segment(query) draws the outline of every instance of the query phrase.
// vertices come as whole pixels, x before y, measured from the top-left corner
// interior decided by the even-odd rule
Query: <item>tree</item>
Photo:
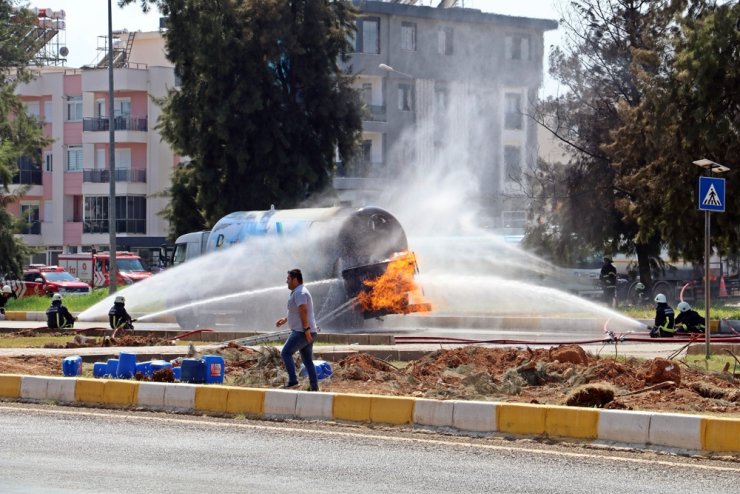
[[[41,161],[40,149],[47,144],[37,120],[27,115],[21,101],[15,93],[15,89],[19,83],[29,81],[32,75],[27,66],[34,53],[25,41],[27,36],[34,28],[34,18],[28,10],[18,8],[14,0],[0,0],[0,274],[11,274],[19,275],[30,250],[21,240],[14,235],[18,226],[18,219],[8,212],[8,206],[16,202],[26,192],[23,187],[10,188],[13,177],[18,171],[18,158],[25,157]]]
[[[167,29],[164,34],[168,58],[175,64],[175,72],[182,83],[163,100],[163,115],[158,125],[164,137],[179,155],[191,157],[190,187],[172,189],[172,199],[182,192],[190,195],[208,227],[225,214],[234,211],[292,207],[329,186],[333,174],[336,150],[344,161],[348,160],[356,146],[361,128],[361,107],[357,93],[350,87],[351,77],[340,69],[339,61],[346,61],[354,28],[354,11],[348,1],[310,0],[227,0],[208,2],[193,0],[141,0],[142,8],[154,3],[167,18]],[[176,231],[181,231],[180,218],[173,216]],[[135,0],[122,0],[122,6]]]
[[[170,229],[168,239],[174,243],[178,237],[186,233],[204,230],[206,227],[204,218],[198,207],[196,200],[197,186],[195,179],[194,166],[183,165],[176,168],[173,173],[171,185],[166,195],[171,200],[160,215],[169,221]]]
[[[562,260],[570,260],[585,246],[598,251],[637,254],[640,277],[645,284],[651,285],[650,258],[659,255],[662,239],[658,233],[648,234],[640,229],[640,211],[634,207],[643,191],[640,185],[624,179],[625,175],[633,176],[632,171],[616,165],[609,146],[613,131],[621,125],[619,107],[634,107],[640,104],[643,94],[634,74],[635,54],[647,50],[663,54],[666,33],[675,12],[680,10],[682,2],[627,0],[578,0],[571,2],[569,16],[562,20],[567,39],[564,49],[555,48],[550,55],[551,73],[567,89],[566,93],[542,102],[534,116],[535,120],[553,133],[573,157],[566,168],[540,168],[531,180],[539,186],[533,189],[536,195],[534,215],[543,219],[529,230],[526,241],[529,246],[546,245]],[[660,68],[660,64],[643,64],[642,70],[653,72]]]
[[[662,63],[665,69],[656,73],[643,72],[634,67],[645,96],[637,107],[620,107],[621,126],[614,134],[614,143],[609,147],[619,166],[632,170],[624,179],[644,184],[650,192],[641,195],[635,206],[641,213],[640,232],[659,231],[671,256],[694,261],[702,260],[704,253],[703,213],[697,211],[697,179],[701,172],[691,161],[706,157],[736,169],[740,152],[740,97],[737,90],[740,85],[740,32],[738,25],[740,6],[737,2],[716,5],[712,2],[695,1],[680,17],[671,36],[671,47]],[[727,197],[726,213],[713,215],[712,239],[722,253],[736,253],[739,246],[740,196],[730,193]],[[737,171],[726,175],[729,191],[739,190],[740,180]],[[639,55],[643,59],[657,59],[655,52],[646,52]],[[643,164],[639,169],[627,165],[636,162]]]

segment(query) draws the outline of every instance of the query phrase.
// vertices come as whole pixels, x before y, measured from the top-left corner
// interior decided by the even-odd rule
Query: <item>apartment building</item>
[[[523,171],[535,164],[538,149],[536,125],[526,117],[527,110],[535,101],[543,79],[543,32],[557,28],[556,21],[498,15],[472,9],[444,7],[457,2],[441,2],[439,7],[416,6],[401,2],[354,1],[361,11],[354,40],[355,50],[347,66],[357,75],[355,84],[366,104],[361,153],[352,163],[338,163],[334,185],[343,199],[360,204],[370,202],[393,180],[397,180],[407,167],[464,166],[472,170],[478,180],[481,205],[487,216],[486,223],[493,228],[521,228],[525,224],[527,206],[523,184]]]
[[[14,186],[27,185],[31,187],[20,202],[8,209],[26,221],[21,236],[28,245],[39,248],[33,262],[55,264],[60,253],[107,249],[109,242],[109,221],[108,208],[110,179],[116,180],[116,228],[118,249],[138,251],[144,258],[156,263],[159,246],[165,242],[168,226],[158,214],[166,205],[166,199],[160,195],[169,185],[175,157],[154,127],[162,110],[152,99],[164,96],[175,84],[174,71],[160,50],[140,49],[136,44],[147,45],[152,39],[161,40],[159,33],[117,33],[120,45],[125,46],[126,58],[114,70],[115,172],[111,178],[109,158],[108,71],[103,65],[74,69],[62,67],[40,67],[38,77],[16,89],[28,111],[42,122],[44,134],[54,141],[41,152],[41,166],[34,165],[31,160],[21,160],[19,172],[13,180]]]

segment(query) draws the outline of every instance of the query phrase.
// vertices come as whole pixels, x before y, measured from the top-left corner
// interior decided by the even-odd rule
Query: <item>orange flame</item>
[[[390,261],[384,274],[374,279],[362,282],[370,289],[359,293],[357,301],[364,312],[375,312],[383,310],[393,313],[404,313],[424,311],[430,311],[432,307],[428,304],[409,304],[409,293],[419,298],[421,291],[413,279],[416,271],[416,260],[414,254],[410,252],[404,252],[395,255]]]

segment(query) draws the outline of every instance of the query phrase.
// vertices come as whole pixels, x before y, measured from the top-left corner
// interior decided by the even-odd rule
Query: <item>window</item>
[[[39,204],[21,204],[21,216],[23,224],[21,231],[21,234],[35,234],[37,235],[41,233],[40,225]]]
[[[117,196],[116,201],[116,231],[120,233],[146,233],[146,196]],[[86,196],[84,202],[83,233],[107,233],[109,228],[108,221],[109,217],[108,196]]]
[[[522,60],[526,61],[531,60],[530,41],[529,35],[525,34],[511,34],[506,36],[505,40],[506,60]]]
[[[370,83],[363,83],[361,92],[364,103],[369,106],[372,104],[372,84]]]
[[[502,211],[502,223],[505,228],[526,228],[526,211]]]
[[[67,171],[81,171],[83,167],[83,154],[81,146],[71,146],[67,148]]]
[[[505,182],[515,182],[517,183],[521,181],[522,170],[521,165],[521,148],[518,146],[505,145],[504,148]]]
[[[362,157],[363,163],[372,163],[372,140],[362,140]]]
[[[411,84],[399,84],[398,89],[398,109],[402,111],[412,111],[413,107],[413,90]]]
[[[406,50],[412,51],[416,51],[416,24],[408,22],[402,22],[401,27],[401,49]]]
[[[522,113],[522,104],[521,106],[522,96],[518,93],[505,93],[505,129],[522,129],[523,122]]]
[[[45,170],[47,172],[52,172],[53,170],[53,155],[51,152],[48,152],[44,154]]]
[[[39,102],[28,102],[24,103],[26,114],[30,117],[40,119],[40,107]]]
[[[438,31],[438,53],[441,55],[453,55],[453,39],[454,29],[451,27],[440,27]]]
[[[82,96],[73,96],[68,98],[66,106],[66,114],[65,116],[67,121],[82,121]]]
[[[52,102],[51,100],[47,100],[45,101],[44,102],[44,122],[50,123],[52,121],[53,113],[53,107]]]
[[[380,54],[380,36],[379,32],[380,26],[380,18],[364,18],[358,20],[358,27],[355,42],[355,49],[357,52],[371,54]]]

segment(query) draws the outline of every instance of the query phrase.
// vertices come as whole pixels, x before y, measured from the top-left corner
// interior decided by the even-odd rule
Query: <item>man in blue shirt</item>
[[[311,295],[303,283],[302,272],[298,269],[288,271],[286,282],[291,292],[287,306],[287,316],[276,321],[276,328],[288,323],[291,333],[281,351],[281,356],[289,376],[289,381],[283,388],[294,388],[298,386],[298,382],[293,355],[296,351],[300,352],[301,358],[308,374],[310,385],[309,391],[318,391],[318,380],[316,370],[313,363],[312,352],[313,343],[317,335],[317,326],[315,320],[313,303]]]

